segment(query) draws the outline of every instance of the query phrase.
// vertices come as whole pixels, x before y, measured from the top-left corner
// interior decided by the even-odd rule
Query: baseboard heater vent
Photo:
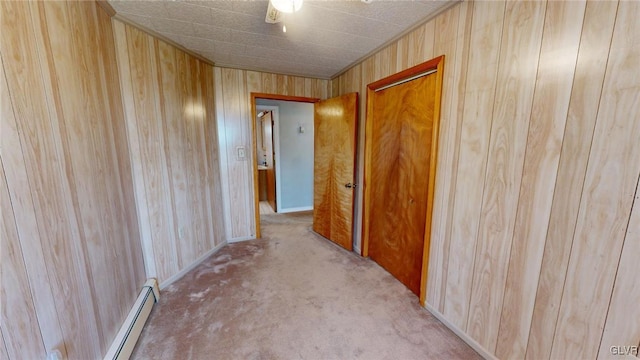
[[[159,299],[159,290],[157,280],[153,279],[149,279],[144,285],[137,299],[119,331],[116,337],[103,360],[125,360],[129,359],[131,354],[154,305]]]

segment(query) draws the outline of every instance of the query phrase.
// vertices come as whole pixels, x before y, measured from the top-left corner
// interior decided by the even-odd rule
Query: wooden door
[[[274,212],[277,212],[276,189],[275,160],[275,149],[273,137],[273,132],[274,122],[272,112],[268,111],[261,119],[262,123],[263,145],[266,155],[266,164],[267,170],[265,170],[266,174],[267,201],[273,209]]]
[[[353,232],[353,208],[354,204],[356,155],[358,110],[358,93],[352,93],[315,103],[314,136],[314,197],[313,230],[317,233],[338,244],[348,250],[352,250]]]
[[[429,183],[430,178],[432,142],[436,96],[437,75],[436,73],[378,91],[369,91],[370,101],[366,136],[367,148],[365,208],[369,256],[398,279],[416,294],[420,295],[423,256],[427,215]]]

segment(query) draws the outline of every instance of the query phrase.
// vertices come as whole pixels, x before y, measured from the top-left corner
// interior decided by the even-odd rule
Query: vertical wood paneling
[[[141,151],[140,156],[142,174],[144,181],[144,190],[147,195],[147,203],[142,205],[148,207],[152,241],[154,249],[156,269],[157,273],[148,276],[156,276],[160,282],[178,272],[177,255],[174,244],[171,240],[174,236],[173,228],[174,224],[173,218],[166,210],[166,205],[169,201],[169,192],[166,173],[163,128],[159,111],[160,98],[157,94],[157,67],[155,61],[155,43],[152,37],[133,27],[126,26],[128,51],[134,102],[136,110],[136,118],[126,120],[136,124],[136,133],[128,136],[137,136]],[[117,46],[125,46],[118,42]]]
[[[438,165],[427,297],[429,305],[497,358],[608,358],[610,345],[635,345],[639,341],[637,323],[637,252],[633,222],[638,220],[630,208],[640,169],[638,142],[637,96],[640,80],[630,64],[638,62],[638,25],[628,19],[638,16],[638,4],[614,2],[582,1],[574,2],[462,2],[361,62],[359,85],[350,70],[331,81],[334,96],[358,86],[362,93],[369,83],[421,60],[428,37],[433,36],[433,55],[446,55]],[[616,37],[611,44],[615,24]]]
[[[454,191],[453,186],[456,182],[457,174],[457,164],[459,153],[460,131],[462,120],[462,116],[460,103],[464,104],[465,77],[467,64],[471,26],[472,7],[471,3],[466,3],[459,7],[455,7],[450,11],[445,12],[435,19],[435,28],[439,29],[435,34],[434,52],[438,54],[446,54],[440,118],[439,156],[436,173],[436,186],[441,190],[435,193],[431,236],[430,265],[431,270],[428,274],[427,285],[427,303],[442,312],[444,308],[444,302],[451,228],[451,219],[453,211]]]
[[[252,190],[242,184],[235,184],[241,179],[249,179],[249,174],[247,173],[246,160],[237,160],[237,148],[241,146],[249,148],[246,142],[248,135],[243,130],[242,123],[249,121],[241,118],[241,92],[243,73],[232,69],[222,69],[221,79],[222,90],[217,96],[222,97],[223,105],[222,109],[225,123],[224,132],[227,138],[226,155],[228,159],[226,172],[222,174],[236,174],[240,178],[235,178],[229,181],[229,202],[231,206],[246,210],[247,198]],[[253,216],[246,216],[247,211],[235,211],[231,210],[230,239],[246,237],[251,236],[251,225]],[[263,88],[276,88],[276,83],[269,82],[275,80],[275,76],[263,76],[263,80],[268,79],[267,84],[263,83]]]
[[[209,235],[205,232],[203,211],[206,207],[206,187],[202,183],[200,177],[206,167],[198,163],[205,156],[198,147],[200,143],[198,137],[200,130],[198,124],[202,124],[202,105],[197,96],[196,84],[199,77],[198,64],[195,58],[182,53],[178,57],[178,66],[182,69],[181,73],[183,101],[182,102],[184,130],[182,141],[185,145],[185,151],[184,155],[188,188],[188,204],[202,204],[198,206],[188,206],[190,219],[185,224],[176,224],[178,239],[180,239],[180,227],[184,233],[183,237],[191,242],[191,253],[189,257],[191,261],[180,266],[188,265],[200,255],[213,248],[205,246]],[[174,212],[181,212],[177,205]],[[181,95],[175,94],[177,98]],[[176,247],[181,243],[177,242]]]
[[[170,281],[200,258],[223,242],[224,224],[213,215],[222,216],[222,202],[220,194],[217,136],[215,129],[213,98],[213,78],[212,67],[189,55],[128,25],[114,21],[116,41],[127,124],[139,217],[141,221],[141,231],[148,271],[156,271],[149,276],[157,276],[161,284]]]
[[[640,102],[637,97],[640,90],[640,74],[637,70],[637,65],[640,61],[640,23],[636,20],[640,14],[640,4],[636,2],[619,2],[617,15],[597,119],[574,238],[551,357],[555,358],[568,357],[593,358],[597,355],[615,278],[640,168],[640,143],[637,138],[640,133],[640,117],[631,115],[640,113]]]
[[[455,191],[450,251],[454,256],[449,258],[444,313],[455,325],[466,330],[471,294],[473,269],[476,249],[476,241],[482,200],[490,132],[493,119],[493,106],[496,88],[496,79],[498,71],[498,58],[504,15],[505,4],[500,2],[473,2],[473,14],[472,31],[468,63],[460,144]]]
[[[213,228],[214,238],[210,240],[216,244],[216,245],[226,241],[223,201],[220,168],[219,138],[217,124],[215,121],[205,121],[205,131],[209,139],[205,144],[205,149],[208,161],[212,166],[208,169],[209,179],[209,189],[211,206],[209,207],[210,215],[208,220]],[[215,97],[214,68],[210,66],[204,66],[204,76],[208,81],[203,82],[203,99],[207,116],[212,116],[216,115],[215,102]]]
[[[113,141],[110,145],[117,161],[120,165],[112,171],[119,181],[122,192],[119,196],[124,207],[124,211],[116,209],[112,210],[122,218],[119,223],[129,225],[119,227],[125,232],[125,236],[135,240],[135,246],[129,248],[123,254],[129,266],[122,268],[129,271],[129,284],[128,288],[131,293],[137,294],[141,283],[145,280],[144,264],[140,242],[139,228],[132,177],[129,146],[127,140],[126,117],[122,115],[124,111],[122,100],[122,86],[116,90],[104,91],[102,104],[105,115],[111,114],[109,119]],[[98,21],[102,24],[98,27],[99,35],[98,41],[105,46],[100,48],[105,66],[101,73],[106,83],[118,84],[120,82],[117,64],[117,51],[108,51],[104,49],[115,49],[115,35],[110,17],[105,12],[97,11]]]
[[[341,75],[341,77],[331,80],[331,96],[333,97],[340,93],[339,87],[340,81],[343,77]],[[304,95],[307,96],[309,95]]]
[[[334,84],[327,80],[306,78],[259,72],[215,67],[215,103],[219,136],[220,164],[224,205],[226,210],[225,219],[227,231],[227,240],[234,241],[253,238],[256,234],[254,192],[253,162],[255,157],[252,138],[251,101],[250,92],[257,92],[280,95],[310,97],[326,99],[332,91]],[[240,145],[246,149],[247,158],[242,160],[237,159],[237,149]],[[335,88],[339,87],[339,83],[335,82]]]
[[[14,217],[22,252],[30,255],[24,259],[32,294],[38,292],[38,296],[33,299],[35,308],[38,316],[40,331],[46,350],[60,345],[62,354],[66,353],[64,346],[64,339],[57,315],[52,288],[44,258],[43,249],[37,223],[35,210],[30,191],[25,162],[22,152],[19,133],[12,106],[5,74],[3,61],[0,61],[0,126],[0,157],[4,166],[4,171],[14,213],[21,214]],[[0,303],[5,304],[4,299]],[[7,332],[12,329],[7,328]]]
[[[576,222],[593,134],[602,86],[616,13],[617,2],[588,1],[586,7],[566,126],[564,132],[562,147],[541,268],[536,296],[526,357],[531,360],[549,358],[552,345]]]
[[[145,189],[145,180],[143,174],[143,163],[141,159],[142,150],[142,146],[139,140],[136,121],[126,121],[127,141],[130,150],[131,168],[136,208],[139,221],[139,230],[141,242],[145,257],[144,265],[146,274],[151,277],[156,276],[157,272],[157,268],[154,260],[155,255],[151,232],[150,209],[146,206],[147,202],[147,193]],[[135,119],[137,115],[136,105],[134,101],[134,94],[132,76],[128,51],[128,47],[120,44],[128,44],[126,24],[118,21],[113,21],[113,28],[115,43],[120,45],[116,45],[118,68],[122,92],[122,98],[125,116],[126,119]]]
[[[225,110],[226,105],[222,95],[223,89],[222,72],[223,68],[214,67],[214,78],[215,94],[215,101],[216,121],[218,137],[220,163],[219,161],[221,184],[221,191],[223,202],[223,210],[225,229],[225,241],[232,239],[231,232],[231,224],[232,204],[230,200],[230,193],[229,189],[235,179],[230,178],[229,174],[228,164],[230,160],[228,152],[232,142],[227,141],[226,121]],[[233,209],[237,212],[236,205]],[[229,135],[234,135],[231,131]],[[248,213],[247,209],[243,210]]]
[[[0,317],[3,329],[3,347],[7,346],[7,351],[14,359],[23,358],[42,359],[46,357],[44,345],[36,314],[33,298],[29,286],[29,282],[24,260],[24,256],[15,222],[14,213],[10,200],[8,188],[5,179],[4,164],[0,157],[0,211],[2,215],[0,222],[0,237],[2,241],[0,245],[0,256],[1,260],[0,279],[2,286],[0,290],[0,298],[1,302]]]
[[[138,294],[140,284],[146,279],[144,271],[144,264],[138,228],[138,220],[135,208],[135,200],[132,183],[131,164],[129,157],[129,149],[126,133],[126,119],[123,115],[124,110],[122,102],[121,86],[105,88],[102,100],[97,102],[103,106],[102,111],[109,117],[107,132],[111,132],[112,143],[108,145],[112,148],[112,158],[118,166],[111,172],[115,177],[112,189],[116,187],[119,181],[121,191],[112,196],[119,198],[124,210],[113,207],[112,212],[121,218],[118,222],[123,238],[135,239],[135,245],[128,248],[121,254],[129,265],[122,267],[122,279],[127,277],[124,272],[128,272],[128,288],[119,287],[119,291],[115,296],[126,298],[132,294]],[[109,13],[96,7],[95,13],[100,24],[98,28],[98,41],[105,46],[99,48],[104,66],[100,74],[104,79],[104,83],[119,84],[119,76],[118,72],[114,33]],[[126,315],[129,309],[122,309],[122,316]],[[113,320],[119,326],[118,319]],[[95,43],[95,38],[88,43]],[[114,49],[107,52],[106,49]],[[114,250],[118,246],[113,245]],[[109,172],[106,168],[104,172]],[[119,225],[126,224],[129,226]]]
[[[524,358],[527,345],[540,270],[549,220],[564,130],[566,122],[585,7],[585,2],[549,2],[547,6],[543,37],[528,135],[525,159],[516,215],[516,219],[501,318],[498,345],[495,353],[500,358]]]
[[[640,252],[640,190],[640,177],[639,177],[632,211],[629,221],[613,292],[598,356],[598,358],[614,358],[610,352],[611,346],[627,346],[640,345],[640,322],[636,320],[640,318],[640,284],[637,279],[640,272],[640,263],[637,257]]]
[[[199,104],[194,102],[193,107],[195,118],[192,124],[196,135],[196,139],[193,145],[194,149],[194,155],[196,162],[196,169],[199,183],[199,187],[191,189],[194,193],[194,199],[198,199],[197,196],[203,196],[203,204],[198,209],[200,217],[197,221],[197,225],[202,227],[202,235],[197,238],[199,246],[196,256],[191,259],[196,259],[204,254],[208,252],[216,246],[216,242],[221,243],[222,238],[215,236],[215,231],[212,226],[214,222],[212,215],[212,209],[221,205],[220,201],[213,199],[213,188],[214,184],[210,180],[214,165],[211,160],[207,151],[207,143],[216,144],[217,138],[208,136],[209,132],[207,130],[209,124],[215,124],[213,112],[208,113],[206,103],[215,99],[204,97],[209,94],[206,89],[208,83],[213,83],[213,77],[208,77],[211,66],[192,57],[190,62],[197,70],[192,79],[193,96],[199,100]],[[212,150],[217,153],[217,146]],[[214,170],[218,171],[217,163]],[[198,191],[198,189],[204,189],[204,191]],[[199,80],[204,78],[204,82]]]
[[[424,44],[422,47],[422,53],[415,53],[421,55],[413,58],[411,62],[410,60],[408,66],[415,65],[420,63],[431,59],[435,57],[441,55],[434,53],[435,45],[435,29],[436,23],[434,19],[424,25]],[[409,56],[408,54],[405,56]]]
[[[468,329],[469,333],[491,352],[495,352],[514,225],[519,193],[537,69],[540,50],[546,3],[541,2],[508,2],[506,7],[504,25],[510,31],[503,31],[494,112],[483,195],[482,209],[478,235]]]
[[[11,16],[3,15],[2,55],[6,56],[5,69],[22,144],[31,190],[39,189],[40,194],[33,194],[40,234],[50,234],[43,241],[45,258],[54,286],[57,311],[68,314],[61,325],[66,339],[74,339],[75,345],[67,344],[69,354],[85,354],[90,357],[98,356],[100,348],[98,341],[93,305],[90,301],[91,297],[81,244],[75,244],[65,239],[81,239],[74,213],[69,186],[65,179],[63,166],[67,166],[60,154],[60,135],[50,123],[51,119],[47,105],[41,67],[38,58],[37,36],[33,31],[34,22],[41,25],[37,7],[30,10],[27,3],[3,3],[3,13]],[[58,13],[66,11],[66,4],[56,7]],[[62,27],[61,33],[68,36],[68,29]],[[36,12],[33,23],[30,18],[32,10]],[[64,296],[65,291],[80,298]],[[33,99],[43,99],[34,104]],[[46,62],[46,57],[40,61]]]
[[[58,96],[56,104],[58,108],[58,124],[62,146],[68,166],[67,171],[75,215],[79,222],[80,236],[85,239],[81,247],[87,268],[89,285],[88,289],[95,300],[96,322],[101,348],[105,349],[111,341],[113,329],[117,329],[126,313],[122,307],[114,307],[122,298],[132,300],[131,294],[136,292],[141,279],[132,278],[131,251],[126,248],[121,249],[121,241],[128,238],[129,230],[120,224],[128,222],[122,217],[124,206],[118,170],[117,155],[114,150],[113,123],[122,124],[122,107],[106,108],[111,99],[120,99],[120,92],[118,86],[105,87],[108,77],[105,71],[115,72],[115,65],[106,54],[113,53],[113,47],[90,50],[97,39],[106,42],[113,36],[107,16],[95,7],[82,5],[78,3],[68,3],[66,11],[59,11],[62,7],[42,6],[41,10],[47,20],[49,38],[45,38],[44,49],[49,58],[50,70],[56,74],[67,73],[73,67],[73,75],[58,77],[57,87],[52,88],[52,93],[65,89],[83,89],[73,96]],[[110,277],[99,276],[104,270],[113,267],[118,251],[123,265],[114,268]],[[59,21],[50,20],[60,15]],[[66,30],[69,36],[61,36]]]
[[[191,187],[187,178],[192,172],[186,168],[189,164],[187,153],[189,144],[186,140],[186,127],[187,122],[183,121],[183,112],[187,103],[186,97],[188,93],[186,75],[185,55],[181,53],[177,55],[174,46],[159,42],[155,50],[154,59],[157,63],[158,91],[158,101],[161,105],[159,118],[167,120],[163,134],[163,139],[166,149],[166,166],[169,170],[168,185],[170,200],[178,209],[190,209],[189,211],[172,212],[172,221],[176,224],[187,224],[192,221],[190,205],[193,200],[190,196]],[[196,255],[194,247],[176,247],[175,248],[177,266],[182,267]],[[185,232],[185,236],[189,238],[195,238],[193,230],[190,226]],[[179,229],[175,229],[170,233],[171,237],[177,238]]]
[[[276,80],[277,76],[276,74],[266,73],[259,73],[261,74],[262,84],[262,90],[266,93],[277,93]]]
[[[130,186],[129,164],[123,155],[128,153],[124,131],[124,124],[110,17],[93,2],[2,3],[2,59],[13,116],[5,116],[5,98],[3,102],[2,160],[7,193],[2,200],[11,202],[14,229],[13,236],[20,245],[26,277],[14,277],[21,287],[35,293],[29,314],[10,313],[9,317],[36,319],[40,336],[19,338],[19,351],[15,358],[21,358],[32,351],[47,351],[57,348],[69,359],[100,358],[112,340],[133,302],[144,276],[135,214],[127,209],[134,203]],[[12,328],[13,321],[3,322],[4,340],[17,329]],[[10,221],[11,213],[4,205],[3,220]],[[28,341],[41,342],[37,347]]]

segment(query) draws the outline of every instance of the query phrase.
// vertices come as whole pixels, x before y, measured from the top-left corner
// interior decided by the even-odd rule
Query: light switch
[[[238,146],[237,149],[237,158],[239,161],[246,160],[246,148],[243,146]]]

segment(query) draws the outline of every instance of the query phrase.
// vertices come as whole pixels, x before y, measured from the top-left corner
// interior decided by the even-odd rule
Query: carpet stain
[[[345,250],[312,232],[310,213],[266,215],[262,219],[263,239],[231,244],[220,250],[183,277],[162,291],[160,301],[154,308],[133,355],[133,359],[425,359],[480,359],[479,355],[418,304],[416,296],[377,264]]]

